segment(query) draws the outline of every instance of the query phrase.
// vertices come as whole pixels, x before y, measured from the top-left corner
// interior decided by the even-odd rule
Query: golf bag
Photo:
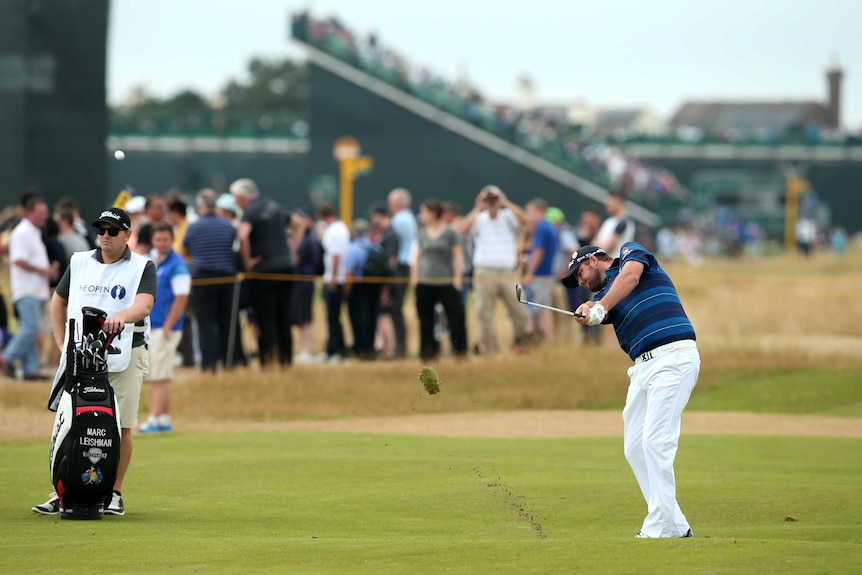
[[[107,313],[96,308],[84,307],[81,340],[75,344],[75,319],[69,319],[65,379],[56,414],[50,450],[50,467],[53,484],[60,500],[60,514],[62,519],[101,519],[105,500],[111,496],[119,465],[121,435],[119,417],[114,391],[108,381],[107,354],[117,350],[110,345],[113,337],[102,330]]]

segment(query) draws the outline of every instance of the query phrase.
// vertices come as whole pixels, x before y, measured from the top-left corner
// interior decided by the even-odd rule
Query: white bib
[[[100,263],[93,256],[95,250],[74,253],[70,262],[70,281],[67,311],[67,333],[68,331],[68,319],[75,318],[78,331],[82,325],[83,317],[81,311],[82,307],[89,306],[104,310],[109,317],[130,307],[134,302],[148,259],[136,253],[131,253],[131,259],[121,259],[111,264]],[[136,328],[133,323],[128,323],[121,334],[114,341],[113,345],[120,349],[120,354],[108,355],[108,372],[118,372],[125,370],[129,363],[133,337]],[[149,325],[149,317],[144,320],[145,326],[137,330],[143,331],[145,339],[148,339]],[[64,351],[70,334],[66,333]],[[75,336],[76,340],[80,338],[80,331]]]

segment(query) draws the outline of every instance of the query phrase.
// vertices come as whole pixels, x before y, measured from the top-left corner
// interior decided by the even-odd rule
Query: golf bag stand
[[[62,519],[101,520],[106,499],[111,496],[119,467],[121,431],[115,395],[108,381],[107,355],[112,337],[102,330],[107,313],[96,308],[83,307],[81,342],[75,342],[75,319],[69,319],[65,378],[56,415],[50,450],[50,467],[53,484],[60,500],[60,515]]]

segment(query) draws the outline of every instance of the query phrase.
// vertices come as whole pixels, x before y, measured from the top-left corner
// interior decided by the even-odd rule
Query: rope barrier
[[[697,268],[675,268],[670,271],[675,283],[682,285],[699,280],[739,282],[757,281],[780,282],[778,283],[792,282],[796,284],[817,284],[828,283],[834,288],[847,284],[855,289],[862,283],[862,274],[857,273],[837,276],[830,273],[817,276],[801,276],[791,270],[786,273],[752,273],[743,269],[738,272],[718,272],[702,270]],[[206,286],[239,283],[252,280],[259,281],[267,281],[316,282],[321,280],[322,276],[310,274],[290,274],[247,272],[241,272],[228,276],[192,279],[191,286]],[[352,283],[391,284],[409,284],[412,280],[408,277],[354,277]],[[509,279],[504,277],[480,278],[472,277],[464,278],[464,282],[474,285],[484,283],[497,283],[510,279],[514,285],[522,275],[514,272]],[[420,284],[451,284],[453,277],[434,277],[432,278],[420,278]],[[5,286],[0,289],[0,295],[11,298],[11,290]]]
[[[233,276],[193,279],[192,286],[199,285],[218,285],[251,280],[266,281],[308,281],[315,282],[321,280],[322,276],[316,275],[243,272]],[[356,283],[397,284],[407,284],[411,281],[409,277],[370,277],[354,277],[351,282]],[[432,278],[420,278],[421,283],[444,284],[452,283],[453,277],[436,277]],[[470,283],[499,282],[500,278],[477,279],[469,278]],[[517,281],[517,275],[512,273],[512,282]]]
[[[842,284],[846,282],[858,286],[862,281],[862,274],[852,274],[836,276],[832,274],[825,274],[821,276],[800,276],[794,272],[782,273],[756,274],[743,270],[736,272],[712,272],[692,268],[688,270],[675,269],[670,272],[676,282],[688,281],[696,279],[708,279],[714,281],[761,281],[759,280],[782,282],[791,281],[798,284],[827,282],[831,284]],[[321,280],[323,276],[296,274],[277,274],[250,272],[242,272],[234,276],[228,276],[221,278],[209,278],[192,280],[192,285],[210,285],[239,282],[249,280],[272,281],[309,281],[313,282]],[[403,284],[411,283],[410,277],[354,277],[352,283]],[[512,272],[511,278],[502,277],[478,278],[472,276],[463,279],[471,284],[486,283],[497,283],[510,279],[514,283],[521,279],[521,274]],[[435,277],[431,278],[420,278],[420,283],[443,284],[452,283],[453,277]]]

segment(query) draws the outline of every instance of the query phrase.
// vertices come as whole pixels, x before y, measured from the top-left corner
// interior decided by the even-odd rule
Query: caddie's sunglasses
[[[99,227],[97,230],[97,235],[102,236],[107,232],[108,236],[115,237],[119,235],[120,229],[112,227]]]

